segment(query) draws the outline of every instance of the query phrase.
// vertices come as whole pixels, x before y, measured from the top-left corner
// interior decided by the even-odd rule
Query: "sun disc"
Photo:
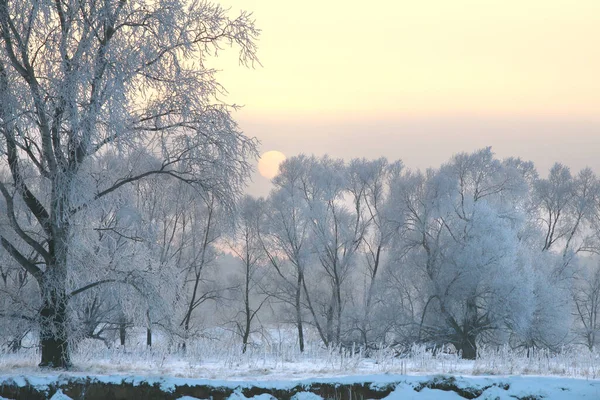
[[[262,154],[259,160],[258,165],[258,170],[261,175],[269,180],[274,178],[279,172],[279,165],[287,158],[283,153],[279,151],[274,150],[272,151],[268,151]]]

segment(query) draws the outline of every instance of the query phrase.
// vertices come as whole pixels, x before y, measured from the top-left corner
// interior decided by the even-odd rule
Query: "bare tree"
[[[577,284],[575,285],[573,293],[577,318],[581,324],[582,328],[578,334],[584,339],[585,344],[591,352],[597,344],[600,336],[600,266],[596,261],[595,265],[592,264],[584,266],[577,279]]]
[[[309,308],[313,317],[315,325],[325,345],[339,344],[341,339],[342,325],[342,315],[344,306],[343,289],[352,268],[356,261],[355,256],[365,231],[366,224],[361,216],[350,210],[343,203],[348,185],[349,175],[343,160],[333,159],[326,156],[320,159],[312,158],[305,160],[307,173],[303,177],[301,183],[305,207],[311,228],[311,246],[320,264],[322,273],[328,281],[329,285],[328,301],[321,302],[323,315],[325,324],[320,323],[314,308],[309,302]],[[308,289],[304,288],[309,300]]]
[[[540,234],[533,235],[541,239],[529,246],[535,246],[537,251],[536,259],[544,259],[543,266],[533,261],[534,275],[537,281],[535,292],[535,310],[529,330],[523,333],[523,344],[529,350],[538,347],[560,348],[570,334],[577,320],[581,321],[581,316],[577,309],[578,303],[581,311],[583,299],[578,281],[579,264],[582,257],[597,254],[600,248],[594,218],[600,186],[596,177],[590,169],[583,169],[574,177],[567,166],[557,163],[551,167],[547,178],[537,179],[532,182],[533,209],[530,215],[532,231],[539,230]]]
[[[217,254],[215,246],[222,233],[221,221],[222,215],[217,198],[210,192],[198,193],[194,203],[189,208],[184,226],[189,226],[183,233],[185,238],[186,246],[184,253],[185,258],[179,262],[184,271],[181,291],[185,300],[185,314],[180,324],[184,329],[184,337],[190,336],[191,323],[195,311],[206,302],[210,300],[217,300],[220,296],[220,292],[216,286],[206,282],[206,270],[214,264]]]
[[[310,245],[311,223],[306,212],[301,183],[306,171],[304,163],[304,157],[295,157],[285,161],[280,167],[280,172],[274,179],[275,190],[269,196],[264,226],[259,232],[262,245],[270,264],[276,272],[276,281],[275,290],[271,293],[273,297],[293,307],[294,321],[298,334],[299,349],[302,353],[305,347],[303,310],[304,306],[303,298],[304,274],[312,255]],[[304,298],[311,302],[307,292]],[[292,267],[287,268],[288,264]]]
[[[364,255],[366,268],[361,270],[364,276],[364,294],[361,305],[362,311],[361,315],[356,316],[353,328],[359,332],[364,347],[369,348],[376,341],[382,343],[387,328],[385,324],[375,320],[375,312],[374,307],[376,291],[379,285],[379,278],[385,252],[395,233],[400,229],[397,225],[399,221],[392,222],[387,214],[389,195],[389,185],[392,178],[399,175],[402,170],[402,163],[398,161],[390,165],[386,159],[381,158],[373,161],[362,159],[352,160],[348,166],[349,180],[348,190],[353,205],[354,211],[364,228],[361,245],[359,249]]]
[[[70,364],[68,345],[69,251],[73,239],[71,222],[75,216],[98,200],[137,180],[153,175],[164,175],[212,190],[231,205],[248,172],[248,157],[255,156],[255,142],[240,133],[230,115],[229,107],[215,100],[221,91],[213,70],[204,67],[204,60],[226,43],[240,46],[240,62],[249,63],[255,61],[255,39],[258,33],[247,13],[231,20],[221,7],[205,2],[132,0],[128,1],[61,0],[21,1],[1,0],[0,5],[0,129],[2,136],[1,163],[11,171],[11,180],[0,181],[0,189],[10,221],[10,228],[0,231],[1,246],[38,282],[42,301],[40,313],[41,366],[66,367]],[[93,159],[112,149],[121,156],[128,155],[131,165],[95,186],[89,184],[90,168]],[[22,207],[35,222],[36,231],[25,230],[16,217],[16,207]],[[137,164],[135,154],[154,153],[156,162]],[[83,286],[91,288],[96,283],[90,282]]]
[[[259,290],[261,282],[264,277],[264,257],[263,247],[260,241],[259,234],[261,215],[264,211],[262,201],[246,196],[241,201],[232,238],[228,241],[229,247],[243,266],[241,275],[242,281],[239,287],[243,305],[242,310],[238,313],[242,319],[235,318],[236,331],[242,338],[242,353],[246,352],[252,328],[253,322],[258,319],[258,314],[269,298],[269,296]]]
[[[538,220],[544,232],[542,251],[553,250],[560,253],[563,260],[556,273],[563,273],[570,263],[573,256],[581,252],[598,253],[600,246],[593,224],[597,198],[600,196],[600,184],[594,173],[588,168],[581,170],[574,178],[571,174],[569,168],[557,162],[551,169],[547,179],[540,179],[535,182],[534,188],[538,211]]]

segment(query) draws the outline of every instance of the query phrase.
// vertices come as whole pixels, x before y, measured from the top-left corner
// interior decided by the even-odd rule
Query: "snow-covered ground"
[[[237,341],[211,340],[191,343],[184,354],[166,342],[158,341],[151,351],[141,344],[132,344],[124,349],[114,347],[110,350],[98,342],[83,343],[73,353],[74,368],[69,371],[58,373],[38,369],[39,355],[33,347],[17,353],[0,353],[0,384],[46,386],[70,380],[89,377],[100,382],[111,383],[129,382],[135,384],[142,382],[157,383],[167,391],[178,385],[208,385],[234,388],[251,386],[288,388],[313,382],[327,382],[341,384],[368,382],[378,386],[393,383],[395,388],[386,398],[391,399],[461,399],[457,393],[423,386],[423,382],[431,381],[435,375],[455,376],[459,385],[483,389],[478,399],[511,399],[525,397],[551,399],[600,399],[600,353],[577,347],[557,354],[541,351],[527,355],[504,348],[480,348],[480,358],[474,361],[462,360],[455,354],[433,353],[417,345],[407,356],[399,357],[389,348],[372,353],[367,356],[356,350],[325,349],[315,343],[309,343],[305,352],[301,354],[294,343],[274,342],[252,346],[246,354],[242,354]],[[314,394],[296,395],[296,400],[318,400]],[[231,394],[230,400],[243,400],[243,393]],[[66,400],[64,393],[57,393],[53,400]]]
[[[242,354],[237,344],[222,342],[205,342],[190,346],[185,354],[174,351],[166,347],[157,346],[150,351],[143,347],[116,348],[108,349],[99,343],[92,342],[85,346],[80,346],[73,354],[74,367],[71,373],[132,375],[244,380],[261,380],[302,379],[318,377],[332,377],[352,375],[392,374],[415,375],[431,374],[476,375],[540,375],[596,379],[600,378],[600,353],[580,348],[557,354],[541,351],[527,357],[506,348],[494,349],[480,349],[480,358],[474,361],[462,360],[455,354],[433,354],[421,347],[414,347],[412,352],[405,357],[398,357],[389,349],[375,352],[366,357],[361,352],[322,348],[318,346],[308,346],[305,352],[301,353],[292,345],[252,347],[246,354]],[[39,356],[33,348],[16,354],[0,354],[0,374],[9,372],[24,375],[38,375]]]

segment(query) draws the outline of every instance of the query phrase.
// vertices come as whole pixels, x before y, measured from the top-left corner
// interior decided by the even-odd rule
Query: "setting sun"
[[[268,151],[263,153],[258,163],[258,168],[260,175],[270,180],[274,178],[278,174],[279,170],[279,165],[287,158],[282,152],[278,151]]]

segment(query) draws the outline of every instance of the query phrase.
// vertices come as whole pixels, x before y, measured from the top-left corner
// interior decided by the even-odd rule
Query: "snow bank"
[[[600,380],[531,376],[459,376],[437,375],[431,376],[373,375],[297,380],[265,381],[240,381],[176,378],[167,377],[151,378],[140,376],[97,376],[53,375],[49,374],[45,376],[0,376],[0,400],[18,398],[19,388],[35,389],[46,394],[53,400],[70,400],[73,393],[84,393],[93,385],[95,394],[101,392],[102,385],[125,387],[132,393],[138,393],[136,387],[140,388],[141,398],[151,390],[170,400],[200,400],[215,397],[233,400],[275,400],[283,397],[295,400],[318,400],[326,398],[346,399],[353,398],[367,398],[397,400],[414,399],[419,400],[496,399],[505,400],[524,399],[551,399],[560,400],[583,399],[600,399]]]
[[[58,389],[54,395],[49,399],[52,400],[72,400],[72,398],[64,394],[61,389]]]

